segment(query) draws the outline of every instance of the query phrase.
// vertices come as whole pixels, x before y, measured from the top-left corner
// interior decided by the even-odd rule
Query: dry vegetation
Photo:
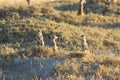
[[[3,0],[2,0],[1,0],[0,5],[0,66],[5,66],[5,62],[9,60],[9,61],[19,57],[23,57],[23,53],[26,57],[33,57],[58,58],[63,58],[65,59],[64,63],[58,63],[55,67],[52,74],[54,74],[45,78],[45,80],[47,79],[52,80],[103,80],[119,80],[120,78],[120,1],[118,0],[118,2],[113,5],[107,5],[106,3],[102,2],[95,3],[96,0],[86,0],[90,3],[85,4],[85,12],[86,14],[82,16],[77,16],[78,0],[70,0],[66,1],[63,0],[59,1],[49,2],[38,4],[39,2],[34,1],[33,5],[32,5],[28,7],[26,2],[25,1],[21,1],[22,4],[18,3],[19,0],[8,2],[6,2],[10,4],[3,4]],[[90,52],[85,55],[81,54],[81,42],[80,35],[82,35],[83,34],[86,36],[90,51]],[[42,29],[45,43],[45,47],[38,47],[35,41],[35,37],[38,29]],[[50,46],[50,35],[52,34],[55,33],[58,37],[57,41],[58,49],[59,47],[58,52],[54,53],[51,47]],[[37,74],[32,77],[33,79],[34,80],[39,80],[40,76]],[[5,79],[12,80],[16,80],[16,77],[10,78],[5,77],[7,78]],[[97,4],[96,8],[93,11],[92,7],[93,8],[92,4],[95,5]],[[23,80],[28,78],[20,77],[19,78]],[[102,12],[98,12],[101,8]]]

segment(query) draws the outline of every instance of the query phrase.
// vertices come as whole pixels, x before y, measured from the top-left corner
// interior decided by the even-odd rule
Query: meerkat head
[[[86,39],[85,35],[82,35],[80,36],[82,40],[86,40]]]
[[[36,31],[39,32],[43,32],[40,30]]]
[[[54,33],[51,37],[51,39],[57,39],[58,38]]]
[[[42,31],[40,30],[38,30],[37,33],[42,35]]]
[[[84,38],[85,36],[83,34],[79,37]]]

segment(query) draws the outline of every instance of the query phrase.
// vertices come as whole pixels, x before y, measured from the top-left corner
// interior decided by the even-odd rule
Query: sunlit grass
[[[78,0],[60,1],[58,1],[38,4],[41,2],[39,0],[37,1],[32,2],[32,6],[28,6],[25,0],[24,1],[16,0],[9,1],[5,0],[1,0],[0,5],[0,54],[0,59],[6,59],[7,56],[10,61],[9,57],[12,53],[12,58],[23,57],[23,53],[27,58],[35,56],[34,57],[56,58],[64,58],[65,60],[63,64],[58,63],[55,67],[53,72],[55,76],[51,76],[51,79],[59,79],[82,80],[86,79],[91,80],[98,79],[110,79],[115,80],[119,79],[120,73],[120,39],[120,16],[119,12],[120,6],[116,6],[117,8],[109,7],[107,8],[111,11],[107,11],[111,14],[107,15],[99,14],[92,12],[86,14],[82,16],[77,16],[77,11],[78,3],[77,5]],[[43,32],[44,39],[45,43],[45,47],[39,47],[35,41],[35,36],[40,28]],[[81,49],[81,37],[79,37],[83,34],[84,34],[87,40],[90,52],[86,54],[82,54]],[[54,53],[52,47],[51,49],[50,40],[51,42],[50,37],[54,32],[58,37],[57,42],[58,48],[58,52]],[[96,72],[92,72],[91,69],[92,70],[94,66],[97,67]],[[33,79],[36,79],[40,77],[36,75]],[[7,1],[8,4],[2,4]],[[98,4],[100,5],[107,6],[104,4]],[[110,13],[113,11],[114,9],[114,13]],[[84,66],[82,65],[88,65],[86,66],[82,67]]]

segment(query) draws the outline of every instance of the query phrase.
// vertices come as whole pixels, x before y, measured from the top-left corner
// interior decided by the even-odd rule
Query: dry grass
[[[19,6],[28,6],[27,3],[27,1],[25,0],[10,0],[12,1],[4,0],[0,0],[0,6],[14,6],[12,5]],[[31,0],[32,5],[38,4],[48,1],[53,1],[51,0],[36,0],[38,1]],[[5,4],[6,3],[8,4]]]
[[[17,50],[16,48],[11,45],[1,45],[0,48],[0,53],[3,55],[7,55],[15,53]]]
[[[2,55],[7,54],[5,55],[9,55],[12,53],[17,54],[17,56],[22,56],[23,53],[27,57],[33,56],[37,56],[41,57],[41,56],[49,58],[53,57],[62,58],[66,58],[65,63],[56,65],[54,72],[54,73],[58,74],[56,77],[52,76],[53,80],[58,78],[60,79],[77,80],[81,79],[82,80],[88,79],[89,80],[102,79],[111,80],[115,80],[119,79],[120,73],[120,58],[119,60],[120,54],[120,10],[119,12],[120,7],[120,5],[119,7],[120,2],[117,3],[117,6],[112,7],[110,6],[106,6],[105,3],[99,3],[99,6],[106,8],[107,12],[106,14],[97,14],[93,12],[87,13],[86,15],[82,16],[76,16],[78,4],[77,3],[78,0],[62,1],[58,1],[46,3],[39,4],[40,0],[32,2],[33,5],[28,7],[26,1],[22,1],[18,2],[18,0],[10,1],[7,2],[9,4],[3,4],[3,0],[1,0],[0,3],[0,54]],[[83,34],[86,36],[90,51],[90,52],[85,55],[81,54],[81,40],[80,35]],[[45,43],[45,47],[39,47],[35,42],[35,37],[38,29],[42,29]],[[54,33],[58,36],[57,43],[59,49],[58,52],[54,53],[51,47],[50,42],[50,35],[52,34]],[[91,70],[96,67],[97,67],[96,72],[92,72]],[[7,0],[4,0],[5,3]]]
[[[91,63],[91,58],[92,58],[91,56],[87,57],[83,57],[84,59],[80,59],[80,60],[75,58],[71,59],[69,59],[65,60],[64,64],[58,64],[55,69],[55,72],[58,73],[63,76],[69,76],[70,80],[71,78],[75,78],[77,80],[80,78],[84,79],[82,80],[87,79],[93,80],[98,79],[98,80],[101,79],[110,79],[110,80],[114,79],[116,80],[120,78],[119,76],[120,74],[119,70],[120,71],[119,67],[120,67],[119,63],[120,63],[119,57],[116,56],[112,54],[110,55],[109,56],[104,54],[105,55],[100,55],[94,56],[94,57]],[[86,58],[89,61],[84,60]],[[111,57],[115,56],[114,57],[114,58]]]

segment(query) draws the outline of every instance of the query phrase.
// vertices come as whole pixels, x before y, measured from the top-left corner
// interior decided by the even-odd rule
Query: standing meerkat
[[[31,4],[31,0],[26,0],[29,7]]]
[[[54,33],[51,37],[51,45],[53,49],[54,52],[58,51],[58,49],[56,41],[57,37],[58,38]]]
[[[81,35],[82,43],[81,42],[82,46],[82,51],[85,52],[89,50],[88,45],[86,39],[84,35]]]
[[[44,40],[43,35],[41,30],[39,30],[36,36],[36,40],[39,46],[44,46]]]
[[[83,11],[84,7],[84,3],[86,3],[86,0],[80,0],[79,2],[78,15],[79,16],[80,15],[84,15],[84,9]]]

